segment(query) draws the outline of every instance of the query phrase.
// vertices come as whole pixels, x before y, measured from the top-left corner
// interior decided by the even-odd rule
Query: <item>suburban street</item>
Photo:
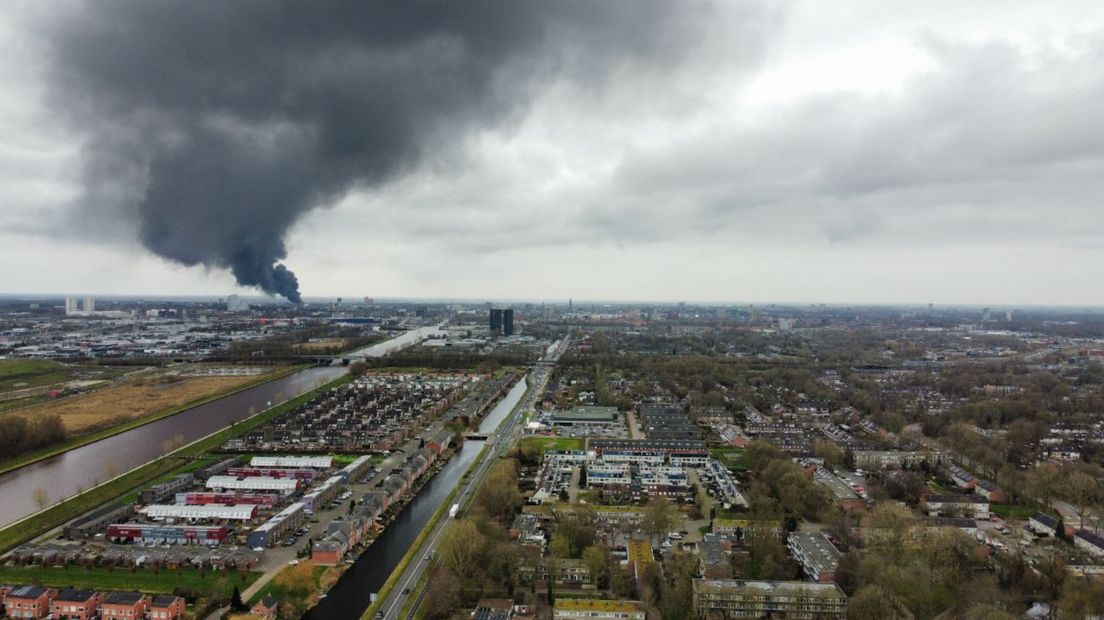
[[[474,474],[466,477],[452,503],[460,504],[462,511],[466,509],[475,490],[493,465],[515,441],[523,429],[522,421],[524,412],[532,410],[543,391],[551,374],[551,369],[567,347],[568,339],[564,338],[555,349],[540,361],[527,377],[528,389],[525,396],[495,432],[489,435],[485,449],[475,466]],[[410,597],[414,597],[414,602],[407,617],[411,617],[424,598],[424,588],[417,588],[423,574],[430,565],[439,544],[452,519],[442,518],[434,527],[430,534],[416,551],[414,558],[403,572],[396,586],[381,603],[376,618],[394,619],[398,617],[405,601]]]

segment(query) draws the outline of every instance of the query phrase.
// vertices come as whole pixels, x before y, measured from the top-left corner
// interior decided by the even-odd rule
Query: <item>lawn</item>
[[[5,583],[47,586],[57,588],[72,587],[102,590],[137,590],[149,593],[171,593],[178,588],[192,590],[198,593],[207,592],[217,584],[223,595],[228,595],[235,584],[244,589],[259,577],[260,573],[247,571],[226,573],[226,583],[218,583],[223,577],[222,573],[211,571],[200,572],[196,569],[165,569],[157,571],[150,569],[138,569],[134,571],[122,568],[111,570],[99,566],[90,570],[82,567],[0,566],[0,582]]]
[[[543,452],[551,450],[560,451],[583,450],[585,446],[585,438],[555,437],[527,437],[520,440],[518,446],[522,451],[533,449]]]
[[[728,448],[710,448],[709,451],[712,456],[727,467],[735,469],[748,470],[750,466],[746,454],[746,449],[730,447]]]
[[[990,512],[999,516],[1004,519],[1021,520],[1027,520],[1038,510],[1036,507],[1016,504],[1002,504],[992,503],[990,506]]]

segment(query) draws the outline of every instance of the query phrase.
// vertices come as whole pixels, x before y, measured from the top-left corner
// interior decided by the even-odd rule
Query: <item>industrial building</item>
[[[260,477],[283,478],[292,478],[307,481],[312,481],[319,475],[317,470],[308,468],[283,468],[261,467],[231,467],[225,473],[224,475],[238,477]]]
[[[214,504],[232,505],[241,504],[251,504],[266,508],[273,508],[279,499],[276,494],[267,493],[245,494],[197,492],[176,493],[176,504],[195,506],[199,505]]]
[[[296,468],[330,469],[334,466],[334,461],[333,457],[325,456],[253,456],[250,462],[251,467]]]
[[[231,530],[226,526],[178,525],[126,523],[109,525],[106,532],[106,537],[115,542],[136,542],[160,544],[218,544],[230,535]]]
[[[151,519],[180,519],[210,521],[248,521],[254,519],[257,514],[257,505],[253,504],[222,505],[218,504],[190,505],[180,505],[152,504],[139,511]]]
[[[304,503],[297,502],[292,504],[250,533],[247,538],[247,545],[253,549],[270,547],[275,542],[292,532],[302,524],[306,517]]]
[[[241,478],[230,476],[213,476],[204,483],[208,489],[224,490],[259,491],[272,491],[284,496],[288,495],[298,490],[301,484],[300,480],[291,478],[245,477]]]

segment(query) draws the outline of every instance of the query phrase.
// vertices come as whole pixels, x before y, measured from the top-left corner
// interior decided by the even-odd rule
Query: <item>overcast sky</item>
[[[0,2],[0,293],[215,294],[256,292],[234,283],[267,276],[274,260],[296,272],[304,296],[1104,305],[1104,2],[733,1],[650,3],[647,9],[412,17],[401,29],[360,30],[320,19],[308,30],[323,41],[288,34],[286,20],[266,35],[256,15],[140,15],[142,2]],[[253,221],[271,222],[270,236],[249,241],[265,270],[261,276],[242,275],[240,239]],[[216,12],[214,3],[175,3]]]

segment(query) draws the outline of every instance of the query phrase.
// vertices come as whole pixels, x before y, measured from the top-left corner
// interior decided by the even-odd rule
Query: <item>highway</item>
[[[475,465],[474,474],[464,478],[453,502],[461,505],[462,513],[466,511],[474,492],[495,462],[513,445],[523,429],[521,422],[524,412],[532,409],[543,392],[555,364],[567,347],[569,339],[565,337],[554,350],[539,361],[527,377],[528,390],[525,396],[515,407],[494,433],[489,436],[484,451]],[[401,575],[395,587],[379,605],[376,619],[392,620],[399,618],[399,614],[409,597],[415,598],[406,617],[411,618],[424,599],[425,593],[424,588],[418,586],[422,576],[431,564],[439,544],[453,519],[444,517],[435,524],[430,534],[416,551],[412,560]]]

